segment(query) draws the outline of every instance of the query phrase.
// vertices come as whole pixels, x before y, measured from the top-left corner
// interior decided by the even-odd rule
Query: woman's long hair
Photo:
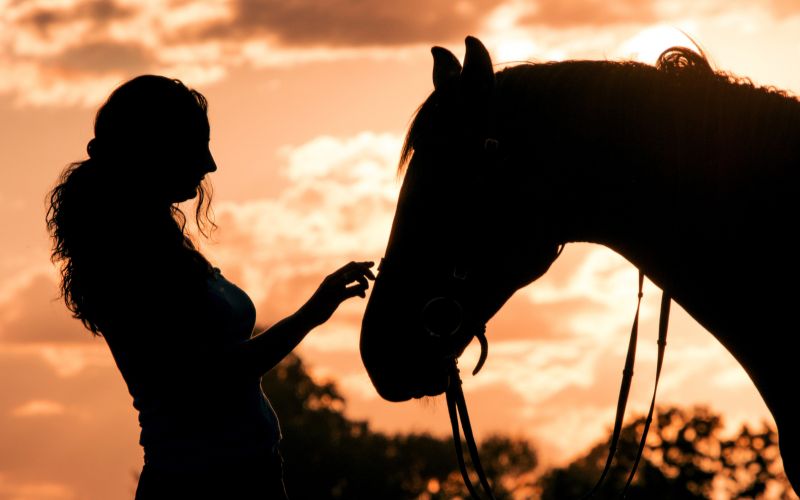
[[[165,171],[183,152],[188,141],[208,135],[207,100],[197,91],[186,87],[181,81],[153,75],[143,75],[124,83],[113,92],[96,114],[93,138],[87,146],[88,158],[71,164],[63,171],[56,186],[49,192],[46,224],[53,243],[51,261],[60,264],[60,293],[69,310],[95,336],[114,322],[113,302],[128,283],[119,283],[118,278],[129,270],[126,282],[150,278],[136,274],[145,267],[156,273],[168,271],[174,279],[190,287],[197,285],[211,273],[211,265],[198,251],[185,231],[187,219],[176,203],[157,203],[152,194],[159,181],[178,174]],[[216,226],[211,218],[211,185],[204,179],[198,187],[195,219],[199,233],[206,238]]]

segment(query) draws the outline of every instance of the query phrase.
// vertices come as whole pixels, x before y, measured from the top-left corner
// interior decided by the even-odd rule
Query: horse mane
[[[639,102],[653,102],[670,98],[674,100],[667,108],[676,106],[702,113],[710,113],[709,107],[741,109],[751,121],[745,123],[723,124],[727,127],[738,127],[737,132],[752,138],[751,126],[756,122],[764,129],[762,134],[771,137],[770,146],[781,143],[788,147],[798,147],[800,143],[800,100],[789,92],[770,86],[757,86],[748,78],[713,69],[705,55],[684,47],[671,47],[661,54],[654,66],[633,61],[573,60],[539,63],[525,63],[506,68],[496,73],[495,95],[510,91],[533,93],[565,87],[574,87],[579,82],[593,82],[594,87],[606,89],[598,95],[609,100],[607,106],[621,106],[619,89],[624,87],[625,99],[635,99]],[[397,171],[401,176],[417,148],[430,132],[439,97],[435,89],[414,114],[403,144]],[[719,117],[702,115],[698,119],[708,126],[720,121]],[[765,114],[775,117],[767,122],[763,118]]]

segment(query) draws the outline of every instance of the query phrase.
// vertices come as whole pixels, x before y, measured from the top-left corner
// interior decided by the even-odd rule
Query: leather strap
[[[637,307],[631,332],[627,356],[620,391],[614,428],[605,467],[598,481],[589,493],[585,495],[583,499],[591,498],[595,495],[608,475],[618,446],[626,407],[633,375],[633,371],[638,334],[639,317],[643,288],[644,273],[640,269],[638,281]],[[632,482],[636,472],[645,447],[646,439],[653,417],[658,383],[662,369],[665,350],[671,299],[667,292],[662,292],[662,296],[659,321],[657,369],[652,400],[634,463],[629,475],[625,486],[621,494],[621,498],[625,498],[628,488]]]
[[[671,298],[666,292],[662,292],[662,296],[659,321],[658,341],[658,353],[656,373],[653,394],[648,415],[646,419],[635,461],[621,496],[624,499],[628,489],[633,480],[645,447],[646,439],[653,418],[658,384],[662,368],[666,344],[666,340],[670,310]]]
[[[457,359],[453,359],[450,368],[450,381],[446,393],[447,402],[458,463],[464,483],[473,499],[480,500],[481,498],[471,480],[468,473],[464,459],[459,426],[459,417],[464,431],[464,435],[472,463],[481,485],[490,500],[496,500],[480,461],[478,450],[474,437],[463,392],[462,385],[457,364]]]
[[[446,397],[458,462],[463,480],[472,498],[478,500],[482,499],[470,478],[466,467],[461,440],[460,427],[464,428],[464,436],[473,466],[483,489],[490,500],[496,500],[481,464],[470,421],[463,392],[462,383],[457,365],[457,358],[453,357],[450,369],[450,381],[446,393]],[[637,306],[632,327],[620,391],[614,427],[607,460],[601,476],[595,486],[583,499],[589,498],[595,495],[607,477],[618,447],[627,403],[633,376],[638,335],[639,320],[643,290],[644,274],[640,270],[638,280]],[[650,426],[653,420],[658,384],[663,365],[670,309],[671,297],[664,291],[662,295],[659,323],[657,367],[653,395],[635,460],[621,495],[624,498],[636,472],[642,456]],[[473,374],[477,373],[485,359],[485,336],[477,335],[482,345],[481,359]]]
[[[599,489],[607,476],[612,464],[617,449],[626,407],[633,375],[633,371],[638,335],[638,328],[641,302],[643,295],[643,288],[644,274],[640,269],[638,279],[638,285],[637,306],[631,331],[629,343],[618,400],[617,409],[614,428],[607,458],[604,469],[598,481],[589,493],[582,497],[585,499],[593,497]]]

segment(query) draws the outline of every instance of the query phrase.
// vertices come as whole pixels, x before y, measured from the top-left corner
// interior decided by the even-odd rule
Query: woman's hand
[[[301,308],[299,312],[313,325],[317,326],[327,321],[342,302],[354,296],[365,297],[365,292],[369,288],[368,279],[374,280],[375,276],[370,269],[375,262],[350,262],[326,277],[313,295]]]

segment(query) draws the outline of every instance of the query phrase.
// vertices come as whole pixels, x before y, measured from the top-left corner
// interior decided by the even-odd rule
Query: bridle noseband
[[[475,441],[464,396],[460,374],[457,364],[460,353],[457,348],[449,350],[452,354],[446,356],[449,364],[448,369],[449,379],[446,391],[446,398],[456,452],[460,470],[463,480],[471,496],[476,499],[480,497],[468,474],[461,444],[460,427],[463,427],[465,439],[472,463],[483,489],[491,500],[496,500],[481,463],[477,445]],[[448,338],[457,339],[460,331],[464,326],[464,307],[456,297],[463,294],[463,288],[467,279],[467,272],[456,265],[450,279],[451,283],[450,290],[454,292],[454,296],[438,296],[427,302],[422,311],[423,319],[429,310],[438,304],[447,303],[452,304],[459,314],[456,328],[446,332],[437,332],[425,325],[426,329],[431,337],[442,339],[446,333]],[[481,323],[468,330],[468,336],[464,348],[474,336],[479,339],[481,350],[480,357],[472,373],[474,377],[481,370],[488,356],[488,342],[485,335],[486,328],[485,323]]]
[[[473,466],[483,489],[491,500],[496,500],[480,461],[477,445],[472,430],[457,363],[460,355],[473,338],[478,338],[481,348],[480,357],[471,374],[476,375],[482,368],[488,356],[488,342],[485,335],[486,323],[469,321],[472,317],[466,314],[466,309],[462,302],[465,296],[465,286],[468,274],[465,269],[456,265],[448,280],[446,293],[432,298],[426,302],[421,311],[422,324],[429,337],[436,341],[441,356],[448,364],[449,381],[446,390],[446,398],[460,471],[465,484],[471,496],[476,499],[481,498],[469,477],[462,448],[460,430],[463,426],[464,436]],[[429,316],[448,311],[456,314],[455,319],[441,330],[431,321],[425,321]],[[378,268],[378,279],[387,267],[387,259],[383,257]]]

